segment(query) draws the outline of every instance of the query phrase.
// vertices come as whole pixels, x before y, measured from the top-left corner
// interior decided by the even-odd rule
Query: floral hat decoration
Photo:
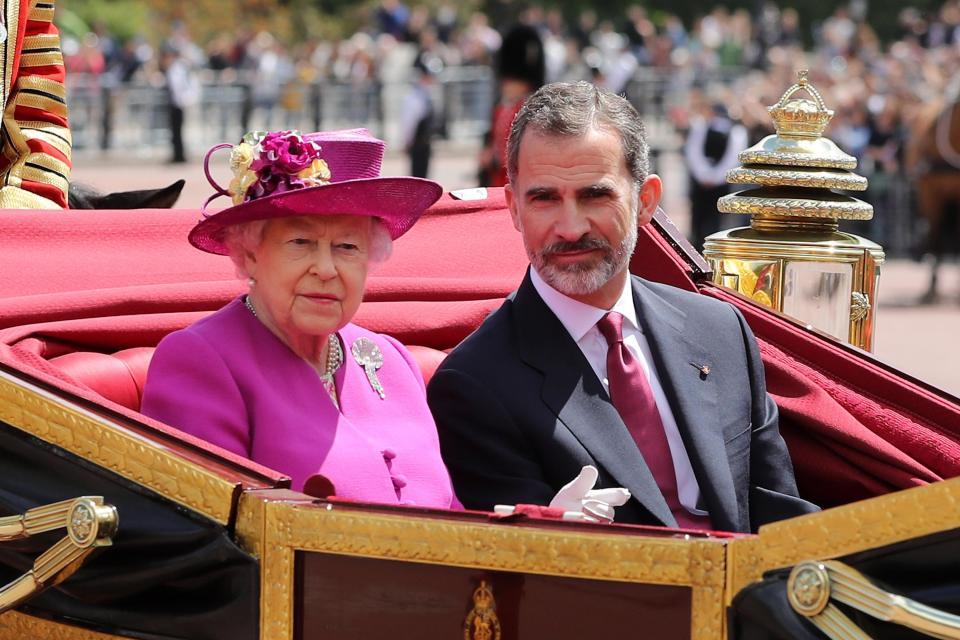
[[[204,162],[205,175],[215,191],[202,208],[203,219],[190,231],[189,242],[205,252],[225,255],[229,252],[223,241],[225,230],[232,225],[250,221],[292,216],[319,215],[363,215],[378,217],[394,239],[406,232],[427,208],[442,195],[442,187],[434,181],[409,177],[380,177],[385,144],[363,128],[305,134],[293,131],[247,133],[238,145],[218,144],[207,152]],[[225,190],[210,175],[210,159],[216,151],[230,148],[229,166],[234,176]],[[207,205],[220,196],[230,197],[233,206],[208,214]]]

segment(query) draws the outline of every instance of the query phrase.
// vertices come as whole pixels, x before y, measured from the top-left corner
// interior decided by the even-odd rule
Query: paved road
[[[926,266],[908,261],[893,261],[884,266],[880,287],[877,334],[875,352],[879,358],[912,375],[960,397],[960,340],[952,333],[960,328],[960,269],[956,264],[942,268],[941,287],[943,301],[932,305],[920,305],[916,302],[926,286],[928,270]],[[198,207],[212,191],[207,185],[199,159],[184,165],[167,165],[157,156],[104,156],[84,151],[75,158],[74,179],[86,182],[103,190],[147,189],[162,186],[182,177],[188,181],[179,203],[183,207]],[[448,190],[475,186],[475,148],[460,146],[438,150],[434,163],[434,177]],[[683,231],[688,227],[689,213],[684,191],[685,180],[677,158],[668,154],[661,158],[661,171],[666,185],[664,208]],[[384,164],[384,175],[404,175],[407,171],[407,160],[401,155],[388,155]],[[229,180],[225,152],[215,173],[226,184]]]

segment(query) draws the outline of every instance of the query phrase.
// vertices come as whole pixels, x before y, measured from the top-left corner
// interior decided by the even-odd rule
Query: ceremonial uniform
[[[0,45],[0,60],[3,72],[0,88],[3,115],[0,163],[0,208],[24,208],[53,209],[66,207],[70,173],[71,138],[68,128],[66,94],[64,85],[65,71],[58,32],[53,23],[54,3],[49,0],[2,0],[3,41]]]

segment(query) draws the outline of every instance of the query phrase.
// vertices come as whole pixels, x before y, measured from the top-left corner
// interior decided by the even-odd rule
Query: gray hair
[[[230,258],[234,264],[237,276],[242,279],[250,278],[246,268],[245,254],[256,250],[262,242],[267,220],[255,220],[237,224],[226,228],[223,242],[228,249]],[[387,228],[379,218],[374,217],[371,227],[370,240],[369,261],[375,263],[385,262],[392,255],[393,241]]]
[[[510,183],[516,182],[520,143],[528,128],[548,136],[569,137],[582,136],[595,127],[609,129],[620,135],[625,162],[638,186],[649,174],[648,148],[644,126],[637,111],[625,98],[581,80],[575,83],[552,83],[544,86],[527,99],[513,121],[507,144],[507,171]]]

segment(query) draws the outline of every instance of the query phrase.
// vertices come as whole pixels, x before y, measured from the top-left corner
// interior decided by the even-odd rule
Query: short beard
[[[545,282],[556,290],[568,296],[579,296],[592,294],[597,291],[619,273],[628,267],[629,262],[637,243],[638,231],[635,219],[619,246],[615,248],[603,239],[585,235],[575,242],[557,242],[538,252],[527,251],[530,263]],[[584,250],[599,250],[603,252],[597,260],[561,266],[552,263],[548,260],[554,253]]]

